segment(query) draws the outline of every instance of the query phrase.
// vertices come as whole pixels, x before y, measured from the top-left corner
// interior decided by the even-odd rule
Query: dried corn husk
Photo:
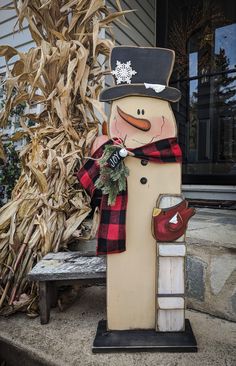
[[[33,105],[40,105],[40,112],[25,114],[20,121],[22,129],[13,136],[13,141],[28,136],[29,142],[20,153],[22,168],[21,175],[12,193],[12,200],[0,209],[0,313],[7,315],[19,310],[27,312],[29,316],[34,316],[37,310],[38,293],[36,283],[29,283],[26,276],[33,266],[48,252],[66,248],[72,237],[81,237],[83,230],[83,223],[90,211],[90,199],[83,190],[79,188],[74,175],[75,169],[81,166],[83,157],[88,156],[91,145],[98,132],[99,116],[105,121],[106,117],[98,98],[102,85],[104,71],[103,67],[109,56],[113,42],[101,37],[101,31],[104,27],[108,33],[111,21],[124,14],[117,3],[119,11],[111,14],[103,0],[15,0],[14,5],[17,12],[19,28],[23,28],[23,21],[27,19],[32,37],[36,45],[26,53],[22,52],[9,46],[0,46],[0,56],[5,57],[7,65],[14,55],[19,57],[12,68],[8,68],[8,77],[5,83],[6,97],[5,107],[0,113],[0,127],[5,127],[12,109],[23,101],[29,108]],[[34,126],[28,128],[27,123],[28,118],[36,122]],[[95,231],[97,220],[97,211],[91,231]],[[0,158],[3,158],[3,148],[0,142]]]

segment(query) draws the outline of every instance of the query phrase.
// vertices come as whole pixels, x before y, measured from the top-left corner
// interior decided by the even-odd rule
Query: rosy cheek
[[[160,117],[156,118],[155,117],[151,118],[150,119],[152,126],[152,127],[151,131],[153,136],[158,137],[158,136],[162,138],[172,137],[175,136],[176,132],[176,130],[175,121],[171,120],[168,119],[163,116],[164,117]]]
[[[126,135],[130,137],[135,134],[135,129],[127,123],[120,118],[120,116],[116,116],[110,123],[109,129],[111,137],[120,137],[123,139],[124,139]]]
[[[119,137],[123,138],[123,133],[121,132],[124,132],[119,129],[121,128],[118,128],[117,121],[115,118],[113,121],[110,121],[109,128],[109,132],[111,137]]]
[[[162,134],[162,138],[165,138],[172,137],[176,136],[177,131],[176,127],[176,123],[175,120],[165,119],[165,122],[163,126]]]

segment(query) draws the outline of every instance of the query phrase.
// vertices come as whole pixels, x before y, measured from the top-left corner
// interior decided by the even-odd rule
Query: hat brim
[[[100,95],[99,100],[102,102],[110,101],[114,100],[119,99],[126,96],[147,96],[160,99],[166,100],[172,102],[177,102],[181,97],[181,92],[177,89],[172,87],[166,86],[165,89],[158,93],[154,90],[150,88],[147,89],[143,84],[126,84],[124,85],[120,85],[109,87],[103,90]]]

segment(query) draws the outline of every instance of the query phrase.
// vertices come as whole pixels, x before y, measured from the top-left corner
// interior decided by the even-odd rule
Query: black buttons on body
[[[146,184],[147,182],[147,178],[146,177],[142,177],[140,180],[141,184]]]
[[[148,164],[148,160],[142,159],[141,162],[142,165],[145,166]]]
[[[146,177],[142,177],[140,180],[141,185],[142,184],[146,184],[147,182],[147,178]],[[141,160],[141,165],[146,166],[148,164],[148,160],[144,159]]]

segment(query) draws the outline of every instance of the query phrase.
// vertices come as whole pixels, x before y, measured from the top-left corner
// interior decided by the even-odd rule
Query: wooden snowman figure
[[[196,345],[190,324],[186,324],[184,313],[185,307],[185,283],[184,274],[186,249],[184,235],[189,218],[194,214],[194,210],[187,207],[187,203],[181,195],[181,151],[177,141],[177,125],[170,103],[180,100],[180,91],[168,85],[174,62],[174,52],[168,49],[121,46],[113,48],[111,55],[111,71],[116,85],[104,89],[99,97],[101,102],[112,102],[108,128],[108,136],[99,136],[93,145],[93,160],[88,161],[77,175],[81,183],[92,196],[96,190],[96,180],[100,178],[100,188],[104,188],[100,207],[101,219],[98,234],[98,254],[107,254],[107,321],[99,326],[93,349],[94,353],[118,349],[131,350],[170,348],[196,351]],[[126,187],[121,187],[112,204],[108,204],[108,191],[115,183],[111,177],[124,174],[121,164],[126,170]],[[99,159],[103,158],[103,166],[105,145],[109,147],[105,165],[107,176],[111,171],[110,180],[103,176],[104,184],[109,183],[107,187],[102,187],[101,178],[102,173]],[[163,332],[168,332],[168,337],[167,344],[163,341]]]

